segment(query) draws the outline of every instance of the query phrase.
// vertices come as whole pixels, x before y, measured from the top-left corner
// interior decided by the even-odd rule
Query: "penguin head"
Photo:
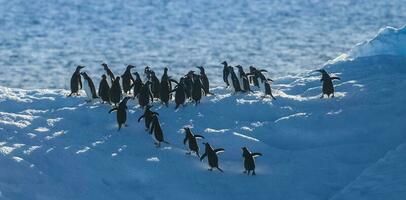
[[[133,72],[135,73],[131,73],[137,77],[135,78],[140,78],[139,73],[137,72]]]
[[[108,77],[104,74],[101,76],[103,80],[107,78]]]
[[[148,66],[147,65],[144,69],[144,73],[148,73],[150,71],[150,67]]]
[[[232,66],[228,66],[228,68],[230,72],[234,72],[234,70]]]
[[[132,65],[128,65],[126,69],[127,70],[132,70],[130,69],[134,68],[136,67]]]
[[[243,157],[249,156],[250,154],[250,152],[247,147],[243,147],[241,148],[243,152]]]
[[[321,70],[314,70],[321,73],[322,74],[329,74],[323,69],[319,69]]]
[[[227,62],[225,61],[224,60],[221,64],[225,65],[223,66],[228,66]]]
[[[236,65],[238,66],[234,66],[240,70],[242,70],[242,66],[240,65]]]
[[[76,71],[80,71],[80,69],[85,68],[85,66],[78,65],[76,69]]]
[[[168,70],[168,68],[166,66],[164,69],[164,72],[167,72]]]
[[[108,69],[108,65],[105,63],[100,64],[105,68],[103,69]]]
[[[89,77],[88,76],[86,72],[81,72],[80,74],[85,78]]]
[[[118,81],[120,80],[120,76],[117,76],[115,80]]]
[[[265,79],[269,82],[273,82],[273,80],[269,78]]]
[[[197,66],[197,67],[200,71],[201,74],[206,72],[205,71],[205,70],[203,66]]]

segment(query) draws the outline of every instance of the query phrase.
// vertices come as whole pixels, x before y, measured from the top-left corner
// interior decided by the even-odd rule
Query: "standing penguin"
[[[258,69],[252,66],[250,66],[250,73],[247,75],[250,75],[252,78],[254,86],[257,86],[259,89],[260,87],[258,79],[260,79],[262,84],[263,83],[267,81],[267,80],[265,76],[262,72],[268,72],[266,71],[268,70]]]
[[[143,115],[139,117],[138,121],[139,123],[141,119],[144,118],[145,125],[145,129],[147,132],[150,128],[150,125],[152,121],[154,115],[160,116],[159,115],[159,113],[151,111],[150,108],[152,108],[152,105],[146,105],[145,110]]]
[[[250,88],[249,80],[248,77],[244,71],[241,65],[237,65],[236,67],[238,68],[238,74],[237,76],[239,80],[241,87],[242,91],[247,92],[252,92]]]
[[[162,76],[160,84],[160,94],[159,96],[162,103],[165,104],[166,107],[168,107],[168,103],[170,99],[171,95],[170,96],[170,91],[172,90],[170,77],[167,74],[168,68],[165,67],[164,69],[164,73]]]
[[[336,79],[340,80],[340,78],[338,77],[332,77],[323,69],[320,70],[315,70],[322,74],[322,77],[320,81],[323,82],[322,89],[322,96],[319,98],[323,98],[324,96],[324,94],[326,94],[328,98],[329,98],[332,93],[332,98],[334,98],[334,86],[332,80]]]
[[[229,73],[229,67],[226,61],[223,61],[221,64],[225,65],[223,67],[223,80],[226,84],[228,87],[230,84],[228,79]]]
[[[150,79],[150,73],[151,71],[149,66],[146,66],[144,69],[143,78],[144,82],[151,80]]]
[[[192,131],[187,127],[184,128],[185,132],[185,137],[183,141],[183,142],[185,145],[187,141],[188,143],[189,151],[190,152],[186,153],[190,155],[192,152],[195,152],[198,157],[200,158],[199,151],[199,147],[197,143],[197,139],[204,139],[204,137],[200,135],[194,134],[193,135]]]
[[[202,161],[207,155],[208,159],[208,163],[210,167],[209,169],[211,172],[213,168],[217,168],[219,171],[223,172],[223,171],[218,165],[218,158],[217,154],[223,152],[224,152],[224,150],[223,148],[213,149],[210,145],[209,143],[203,143],[205,146],[205,153],[201,156],[200,160]]]
[[[122,96],[122,92],[120,82],[120,78],[121,77],[117,76],[114,81],[110,90],[110,101],[115,104],[116,107],[119,102],[120,102]]]
[[[143,86],[140,91],[138,95],[138,102],[142,109],[143,108],[150,103],[150,98],[153,103],[153,96],[150,90],[151,81],[147,81]]]
[[[243,154],[242,155],[244,158],[244,166],[245,170],[244,173],[247,173],[248,176],[250,173],[250,171],[252,171],[252,175],[256,175],[255,170],[255,157],[262,156],[262,154],[260,153],[251,153],[246,147],[242,147]]]
[[[87,99],[86,101],[89,102],[91,102],[93,99],[98,98],[94,84],[91,78],[88,76],[86,72],[82,72],[81,75],[83,76],[84,80],[84,89],[86,93]]]
[[[123,124],[126,126],[127,114],[126,112],[128,108],[126,104],[130,97],[126,97],[119,103],[118,107],[113,108],[107,113],[111,113],[111,112],[116,110],[117,111],[117,115],[118,131],[120,130]]]
[[[103,103],[106,102],[110,104],[110,97],[109,92],[110,94],[110,88],[107,81],[107,76],[103,74],[99,86],[98,94],[100,98],[101,98]]]
[[[184,76],[184,80],[183,82],[186,93],[186,95],[187,99],[191,99],[192,97],[193,81],[193,79],[195,75],[193,70],[191,71],[190,71]]]
[[[125,94],[126,94],[130,91],[132,83],[134,82],[134,78],[133,78],[131,73],[131,69],[135,67],[136,66],[128,65],[126,68],[126,69],[123,75],[121,76],[122,80],[122,87]]]
[[[258,76],[256,74],[256,68],[252,66],[249,67],[250,72],[246,75],[248,75],[250,79],[250,83],[257,87],[258,89],[259,87]]]
[[[138,72],[133,73],[135,76],[136,77],[134,81],[132,86],[130,87],[133,87],[133,94],[134,98],[137,97],[137,96],[140,92],[143,86],[143,83]]]
[[[182,77],[179,82],[171,92],[175,92],[175,104],[176,104],[175,108],[176,110],[179,106],[180,105],[184,105],[184,104],[186,100],[186,90],[184,84],[184,77]]]
[[[234,90],[235,93],[242,91],[240,85],[239,81],[236,75],[232,66],[229,66],[229,73],[228,80],[230,84]]]
[[[79,91],[82,87],[82,83],[81,79],[80,70],[85,67],[83,66],[78,65],[76,68],[76,69],[71,78],[70,83],[71,93],[67,96],[69,97],[73,95],[73,94],[78,95],[79,95]]]
[[[158,78],[156,77],[155,72],[151,70],[150,73],[151,88],[151,92],[152,92],[154,98],[159,98],[160,92],[160,82]]]
[[[103,63],[101,64],[106,72],[106,73],[109,78],[108,77],[107,81],[110,87],[112,87],[112,85],[115,79],[115,77],[112,71],[111,71],[106,63]]]
[[[203,66],[199,66],[196,68],[199,68],[200,72],[200,79],[202,83],[202,87],[204,91],[205,95],[206,96],[210,94],[210,95],[214,95],[209,91],[210,87],[209,82],[207,75],[205,74],[205,70]]]
[[[200,78],[200,76],[196,76],[198,75],[194,76],[193,77],[192,95],[192,99],[195,101],[195,105],[196,105],[201,102],[200,101],[202,97],[202,93],[203,91],[202,86],[203,88]]]
[[[270,82],[274,82],[273,81],[272,79],[266,79],[268,80],[264,81],[264,95],[265,97],[269,95],[273,100],[275,100],[277,99],[273,96],[270,84]]]
[[[159,122],[158,116],[154,114],[152,120],[150,130],[150,134],[152,134],[153,138],[154,138],[156,147],[159,148],[161,143],[162,142],[168,144],[169,144],[168,142],[164,140],[164,137],[163,132],[161,126]]]

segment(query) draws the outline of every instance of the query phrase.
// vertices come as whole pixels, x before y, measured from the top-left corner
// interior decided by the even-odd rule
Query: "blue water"
[[[251,64],[268,70],[270,77],[276,78],[281,75],[299,72],[305,69],[317,68],[325,62],[347,51],[357,43],[374,36],[380,27],[389,26],[399,27],[406,23],[406,0],[381,1],[363,0],[351,0],[329,1],[307,0],[238,1],[224,0],[187,1],[149,0],[134,1],[130,0],[113,1],[105,0],[50,0],[46,1],[22,0],[0,1],[0,85],[11,87],[32,88],[68,88],[70,75],[77,64],[87,65],[86,69],[97,82],[103,72],[100,63],[107,62],[117,74],[122,73],[124,66],[131,63],[140,70],[147,64],[160,73],[163,67],[169,66],[172,76],[178,76],[198,65],[205,65],[211,80],[215,83],[220,83],[221,61],[226,60],[234,65],[240,64],[246,67]]]

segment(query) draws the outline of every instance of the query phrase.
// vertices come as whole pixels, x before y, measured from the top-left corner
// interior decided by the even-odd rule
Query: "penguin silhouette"
[[[100,98],[101,98],[103,103],[106,102],[110,104],[110,89],[109,85],[107,81],[107,76],[103,74],[99,86],[98,94]]]
[[[150,98],[153,103],[153,96],[150,90],[151,81],[147,81],[142,87],[138,95],[138,102],[142,109],[143,108],[150,103]]]
[[[143,115],[139,117],[138,121],[139,123],[141,119],[144,118],[145,125],[145,129],[147,132],[150,128],[151,123],[154,115],[160,116],[159,115],[159,113],[151,111],[150,109],[154,106],[151,105],[146,105],[145,110]]]
[[[330,97],[334,98],[334,86],[332,80],[336,80],[334,79],[340,80],[340,78],[338,77],[332,77],[323,69],[319,70],[315,70],[322,74],[322,77],[320,81],[323,82],[322,89],[322,94],[320,98],[324,98],[324,94],[328,95],[326,96],[329,97],[331,96],[329,95],[333,95]]]
[[[106,73],[109,78],[108,77],[107,81],[110,87],[112,87],[112,85],[115,79],[115,77],[112,71],[111,71],[106,63],[103,63],[101,64],[106,72]]]
[[[261,83],[263,83],[267,81],[267,80],[265,76],[262,72],[267,72],[267,70],[259,69],[256,68],[252,66],[250,66],[250,73],[246,74],[252,77],[253,82],[254,86],[258,86],[256,87],[260,88],[260,85],[258,79],[260,79]]]
[[[240,92],[242,91],[240,85],[239,81],[234,71],[233,67],[229,66],[229,74],[228,79],[230,84],[234,90],[235,93]]]
[[[150,134],[152,134],[154,141],[155,139],[155,144],[158,149],[163,141],[163,143],[169,144],[168,142],[164,140],[164,135],[161,126],[159,122],[158,116],[154,114],[152,120],[150,130]]]
[[[154,98],[159,98],[160,92],[160,82],[158,78],[156,77],[155,72],[151,70],[150,73],[151,88],[151,92],[152,92]]]
[[[237,77],[239,80],[239,81],[242,91],[247,92],[252,92],[250,88],[249,80],[247,75],[244,71],[242,66],[241,65],[237,65],[236,68],[238,68],[238,73]]]
[[[126,126],[127,114],[126,112],[128,108],[126,104],[127,104],[127,102],[130,98],[131,97],[126,97],[119,103],[118,107],[113,108],[107,113],[110,113],[114,111],[117,111],[117,115],[118,131],[120,130],[123,124]]]
[[[138,72],[136,72],[132,74],[136,77],[131,87],[133,88],[133,94],[134,98],[137,97],[141,90],[143,86],[143,83]]]
[[[87,74],[86,72],[81,72],[82,77],[83,75],[84,81],[84,88],[87,98],[86,102],[91,102],[93,99],[98,98],[94,84],[92,80]]]
[[[229,67],[227,62],[225,61],[224,60],[221,64],[225,65],[223,67],[223,80],[226,84],[228,87],[230,84],[228,79],[229,73]]]
[[[191,99],[192,98],[193,82],[193,78],[195,75],[193,70],[191,71],[190,71],[184,76],[184,80],[183,82],[186,93],[186,97],[187,99]]]
[[[247,173],[248,176],[250,173],[250,171],[252,171],[252,175],[256,175],[255,170],[255,157],[262,156],[262,154],[260,153],[252,153],[245,147],[243,147],[241,148],[243,152],[242,156],[244,157],[244,166],[245,170],[244,173]]]
[[[204,137],[200,135],[194,134],[193,135],[192,131],[187,127],[184,128],[185,132],[185,137],[183,141],[183,142],[185,145],[187,141],[188,143],[189,151],[190,152],[186,153],[190,155],[192,152],[195,152],[198,157],[199,158],[200,158],[199,151],[199,147],[197,143],[197,139],[204,139]]]
[[[208,159],[209,169],[211,172],[213,168],[217,168],[217,169],[222,172],[224,171],[220,168],[219,167],[218,162],[218,158],[217,154],[223,152],[224,152],[224,150],[223,148],[213,149],[210,145],[209,143],[203,143],[205,146],[205,153],[201,156],[200,160],[202,161],[207,155]]]
[[[197,67],[200,71],[200,79],[202,83],[202,87],[204,91],[205,96],[210,95],[208,94],[212,95],[214,94],[210,92],[210,87],[208,78],[205,72],[205,70],[203,66],[199,66]]]
[[[69,97],[73,95],[73,94],[78,96],[79,95],[79,91],[82,87],[82,83],[81,79],[80,70],[85,67],[83,66],[78,65],[76,68],[76,69],[71,78],[70,83],[71,93],[67,96]]]
[[[275,100],[277,99],[273,96],[272,91],[270,84],[270,82],[274,82],[273,81],[272,79],[267,79],[264,83],[264,96],[267,97],[265,96],[269,96],[274,100]]]
[[[126,94],[130,91],[132,83],[134,82],[134,78],[133,78],[131,73],[131,69],[135,68],[135,66],[129,65],[126,68],[126,69],[123,75],[121,76],[122,80],[122,87],[125,94]]]
[[[184,104],[186,100],[186,91],[184,82],[185,78],[183,77],[182,77],[179,82],[171,92],[175,92],[175,105],[176,103],[175,109],[177,109],[180,105],[184,105]]]
[[[117,76],[114,81],[110,90],[110,101],[116,106],[120,101],[122,96],[122,92],[120,82],[120,78],[121,77]]]
[[[160,84],[160,94],[159,96],[162,103],[165,104],[166,107],[168,107],[168,103],[170,99],[171,95],[170,96],[170,91],[172,90],[170,77],[167,74],[168,68],[165,67],[164,69],[164,73],[162,76]]]
[[[193,81],[192,94],[192,98],[195,102],[195,105],[199,104],[202,97],[203,87],[200,78],[201,77],[196,75],[194,76],[193,77]]]

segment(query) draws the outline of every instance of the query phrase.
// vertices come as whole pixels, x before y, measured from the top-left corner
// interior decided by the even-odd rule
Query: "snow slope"
[[[327,70],[342,78],[336,83],[336,99],[320,99],[320,74],[312,72],[304,72],[295,76],[275,77],[274,90],[276,101],[261,98],[261,93],[232,95],[222,87],[212,88],[216,96],[206,97],[198,107],[190,104],[176,111],[172,102],[169,108],[162,107],[156,102],[153,109],[159,113],[165,135],[170,144],[158,149],[154,147],[152,138],[144,131],[143,123],[136,122],[142,111],[132,100],[129,104],[129,126],[117,132],[114,114],[108,114],[109,106],[97,103],[91,104],[85,103],[83,97],[67,98],[68,90],[28,90],[0,87],[0,167],[0,199],[182,199],[186,198],[201,199],[248,199],[353,199],[402,199],[406,177],[402,171],[405,162],[404,155],[406,139],[404,118],[406,112],[404,91],[406,87],[406,57],[402,55],[377,55],[338,62],[326,66]],[[182,144],[183,134],[181,130],[182,126],[192,126],[194,131],[207,137],[199,142],[207,141],[216,148],[226,148],[225,152],[220,155],[220,166],[225,172],[207,171],[207,161],[201,162],[195,156],[185,155],[186,147]],[[263,153],[257,160],[257,176],[243,175],[241,146],[247,146],[250,150]]]

